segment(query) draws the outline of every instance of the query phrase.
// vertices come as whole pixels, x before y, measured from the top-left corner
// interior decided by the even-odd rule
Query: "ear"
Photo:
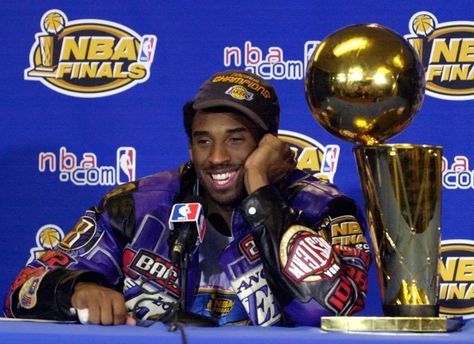
[[[193,161],[193,156],[192,145],[190,144],[189,143],[188,150],[190,161],[194,162]]]

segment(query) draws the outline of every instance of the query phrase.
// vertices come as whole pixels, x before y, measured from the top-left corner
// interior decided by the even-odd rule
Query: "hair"
[[[195,113],[195,111],[193,108],[193,103],[192,101],[188,101],[183,107],[183,116],[184,128],[188,137],[189,140],[191,140],[192,132],[192,124]]]

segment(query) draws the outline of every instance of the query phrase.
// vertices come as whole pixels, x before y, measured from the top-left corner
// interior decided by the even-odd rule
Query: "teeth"
[[[224,184],[237,172],[233,171],[232,172],[228,172],[215,174],[211,174],[212,179],[218,183],[219,184]]]
[[[212,178],[215,180],[221,180],[228,179],[230,177],[230,173],[228,171],[227,173],[217,174],[212,174]]]

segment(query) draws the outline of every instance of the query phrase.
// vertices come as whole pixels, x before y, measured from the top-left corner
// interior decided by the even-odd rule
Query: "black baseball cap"
[[[203,83],[193,101],[186,103],[184,107],[185,126],[189,136],[190,128],[195,112],[201,110],[212,110],[212,108],[230,108],[238,111],[249,118],[266,132],[277,133],[279,125],[280,110],[279,103],[274,87],[264,79],[252,73],[246,71],[230,70],[215,74]],[[186,117],[188,117],[188,124],[187,122]]]

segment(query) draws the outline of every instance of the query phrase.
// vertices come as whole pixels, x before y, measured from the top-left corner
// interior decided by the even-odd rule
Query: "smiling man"
[[[204,198],[208,210],[206,234],[200,246],[189,255],[190,261],[185,305],[186,311],[215,320],[219,324],[287,325],[319,325],[321,316],[334,314],[347,315],[362,309],[365,302],[370,256],[364,234],[365,223],[360,210],[352,200],[339,192],[335,186],[296,169],[292,151],[277,137],[280,110],[277,96],[273,87],[260,77],[244,71],[225,71],[214,75],[202,85],[196,97],[184,106],[184,126],[189,139],[189,161],[176,171],[165,171],[122,186],[107,193],[98,206],[89,209],[59,246],[26,266],[13,284],[5,304],[6,316],[70,320],[76,318],[74,309],[82,311],[87,309],[88,321],[97,324],[133,324],[136,319],[161,319],[169,315],[180,298],[179,269],[171,264],[168,221],[174,203],[185,202],[190,195]]]

